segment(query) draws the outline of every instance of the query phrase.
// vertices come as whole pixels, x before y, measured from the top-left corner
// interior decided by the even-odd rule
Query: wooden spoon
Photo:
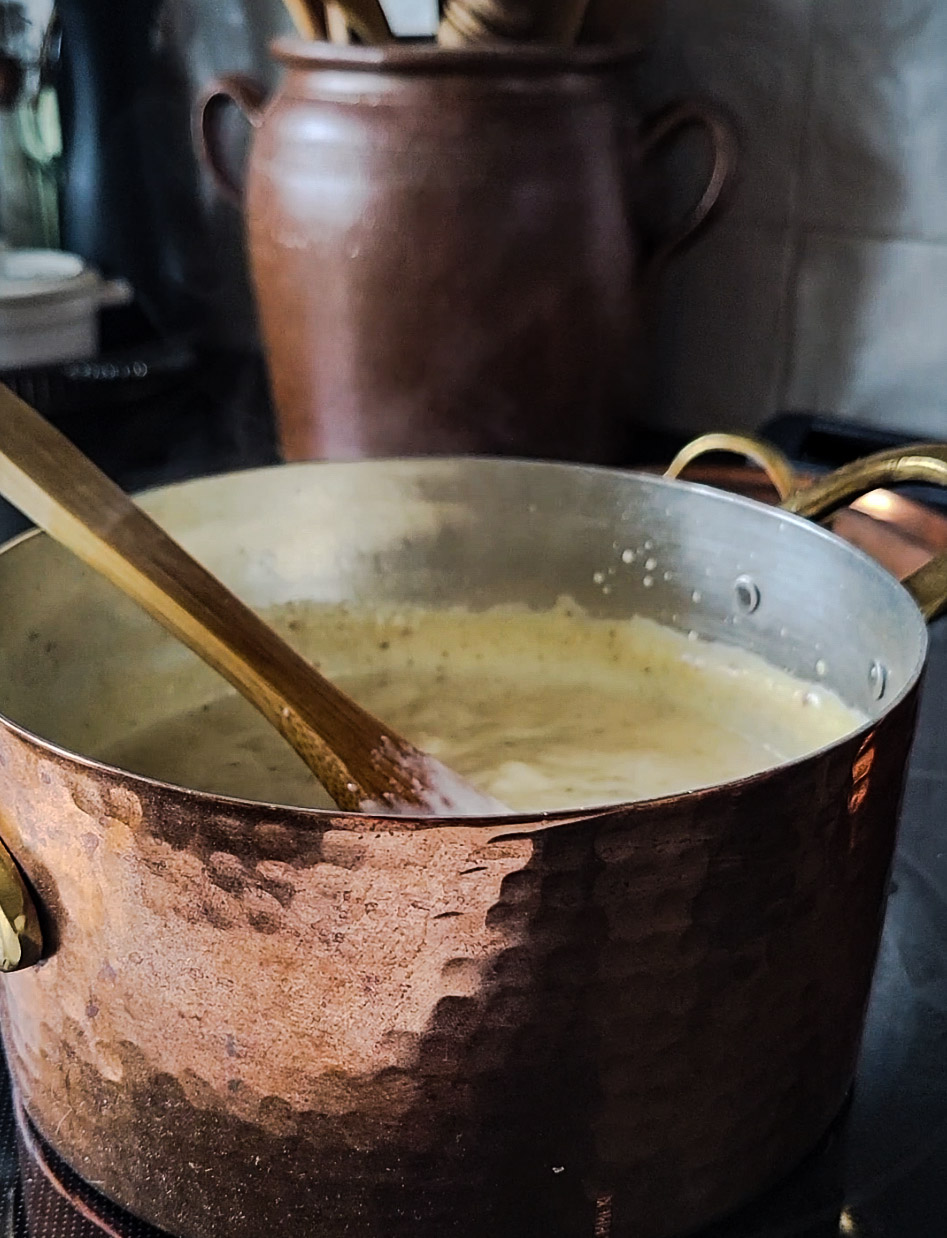
[[[163,531],[42,416],[0,384],[0,492],[46,532],[124,592],[239,690],[293,746],[341,809],[379,813],[484,816],[507,811],[497,801],[476,791],[434,758],[423,753],[336,688]]]

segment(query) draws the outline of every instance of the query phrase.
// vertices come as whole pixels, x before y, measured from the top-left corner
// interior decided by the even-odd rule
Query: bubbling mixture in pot
[[[347,692],[425,750],[516,811],[550,810],[656,797],[742,777],[814,751],[856,729],[865,719],[823,688],[798,680],[744,651],[689,638],[643,618],[615,621],[588,618],[566,601],[547,614],[506,608],[481,613],[403,609],[394,614],[298,603],[267,614],[268,620]],[[219,696],[190,711],[172,715],[128,735],[98,756],[126,769],[195,789],[288,805],[331,808],[331,801],[296,755],[252,707],[222,684]]]

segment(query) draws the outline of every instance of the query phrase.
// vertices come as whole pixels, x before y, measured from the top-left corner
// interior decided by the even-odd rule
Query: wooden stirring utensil
[[[456,47],[483,42],[536,42],[561,45],[573,44],[582,24],[588,0],[479,0],[446,0],[437,37],[441,46]]]
[[[308,0],[284,0],[284,4],[289,14],[295,28],[300,37],[307,40],[323,40],[326,36],[325,24],[321,12],[321,5],[317,7]]]
[[[364,44],[383,44],[393,40],[392,32],[379,0],[329,0],[326,4],[326,24],[333,41],[344,41],[333,32],[339,30],[340,25],[353,33]]]
[[[0,493],[45,531],[125,593],[238,689],[292,745],[341,809],[371,813],[482,816],[505,812],[499,802],[478,792],[434,758],[422,752],[335,687],[160,528],[66,438],[30,406],[0,384]]]
[[[386,43],[394,37],[379,0],[329,0],[323,5],[322,0],[284,0],[284,4],[300,37],[309,40],[324,40],[328,36],[334,43],[348,43],[350,30],[365,44]]]

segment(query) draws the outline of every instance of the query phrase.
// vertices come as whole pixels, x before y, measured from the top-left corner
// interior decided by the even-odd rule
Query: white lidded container
[[[85,359],[97,355],[99,342],[99,308],[105,305],[123,304],[131,300],[131,289],[124,280],[106,281],[76,255],[53,250],[0,248],[0,370]]]

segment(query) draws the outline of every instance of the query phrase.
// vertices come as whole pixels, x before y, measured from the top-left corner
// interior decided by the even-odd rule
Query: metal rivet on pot
[[[760,590],[752,578],[746,575],[741,575],[734,581],[734,589],[738,608],[744,613],[749,614],[756,610],[760,602]]]
[[[883,697],[886,686],[887,671],[884,665],[877,660],[872,662],[869,668],[868,677],[869,689],[874,700],[879,700]]]

